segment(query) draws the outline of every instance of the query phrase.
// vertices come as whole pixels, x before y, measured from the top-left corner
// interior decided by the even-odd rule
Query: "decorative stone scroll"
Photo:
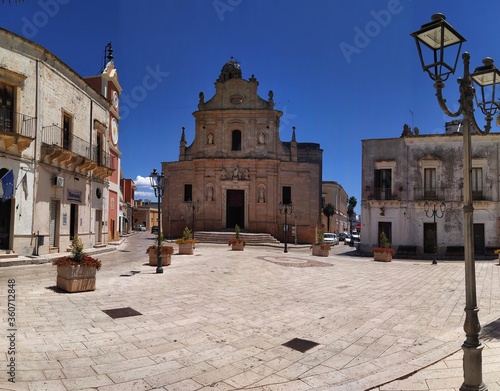
[[[221,169],[221,180],[232,180],[249,181],[250,179],[250,174],[248,168],[242,169],[240,169],[238,165],[235,164],[233,168],[229,171],[224,168]]]

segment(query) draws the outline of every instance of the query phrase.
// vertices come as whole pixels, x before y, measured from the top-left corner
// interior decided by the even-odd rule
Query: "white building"
[[[412,132],[406,125],[400,138],[362,140],[362,235],[360,249],[368,253],[378,242],[380,233],[384,230],[394,248],[417,254],[434,253],[435,229],[432,213],[434,206],[438,212],[436,217],[438,254],[463,254],[463,136],[457,122],[446,124],[447,134],[418,135],[418,131]],[[492,133],[487,135],[472,135],[472,186],[474,205],[474,246],[476,254],[490,253],[495,248],[500,248],[500,181],[500,133]],[[445,212],[441,218],[441,204],[444,200]],[[424,206],[427,201],[429,209],[427,217]]]
[[[55,56],[44,48],[16,34],[0,29],[0,133],[0,176],[2,183],[0,187],[0,256],[30,255],[64,251],[69,247],[72,237],[78,235],[87,247],[108,242],[107,218],[108,214],[108,179],[114,170],[115,163],[110,154],[110,108],[112,103],[94,89],[81,77]]]

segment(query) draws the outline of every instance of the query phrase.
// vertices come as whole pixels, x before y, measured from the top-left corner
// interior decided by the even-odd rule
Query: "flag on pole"
[[[14,188],[14,175],[13,170],[9,170],[1,179],[3,192],[2,201],[3,202],[4,202],[12,198],[13,198]]]

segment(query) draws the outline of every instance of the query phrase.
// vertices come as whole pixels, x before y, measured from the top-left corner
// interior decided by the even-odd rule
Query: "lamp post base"
[[[479,346],[467,346],[463,343],[462,348],[464,353],[463,360],[464,378],[464,382],[460,388],[460,391],[487,391],[488,389],[482,380],[482,352],[484,345],[480,343]]]

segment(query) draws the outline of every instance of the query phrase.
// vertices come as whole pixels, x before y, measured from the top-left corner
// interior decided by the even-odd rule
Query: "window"
[[[63,142],[63,148],[69,150],[71,147],[71,116],[65,113],[63,116],[63,136],[62,134]]]
[[[239,130],[233,130],[232,133],[232,150],[235,151],[241,151],[241,131]]]
[[[13,119],[14,101],[13,103],[14,95],[14,87],[8,85],[0,82],[0,131],[11,132],[13,131]]]
[[[192,184],[185,184],[184,187],[184,202],[192,201]]]
[[[291,192],[291,187],[289,186],[283,186],[282,189],[282,203],[284,204],[288,204],[292,203]]]
[[[375,171],[375,182],[374,186],[375,190],[375,198],[379,200],[390,200],[392,197],[391,191],[392,187],[392,169],[379,169]]]
[[[481,168],[475,167],[477,168],[472,168],[471,172],[472,176],[471,186],[472,188],[472,198],[478,200],[483,198],[483,187],[482,168]]]
[[[431,198],[435,198],[437,194],[436,189],[436,168],[424,168],[424,198],[427,199]]]

